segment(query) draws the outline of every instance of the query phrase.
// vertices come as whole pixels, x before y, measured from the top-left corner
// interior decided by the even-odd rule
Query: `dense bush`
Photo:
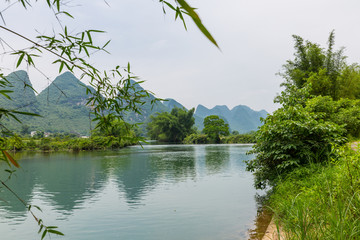
[[[194,134],[196,133],[192,134],[186,137],[183,142],[186,144],[204,144],[209,143],[209,139],[207,135],[205,134]]]
[[[332,145],[341,144],[345,142],[344,136],[345,132],[344,128],[333,122],[318,118],[318,114],[307,111],[302,105],[296,105],[278,109],[264,120],[264,124],[256,134],[256,144],[251,152],[257,154],[256,158],[247,162],[247,169],[255,173],[255,186],[258,188],[264,188],[268,185],[274,185],[278,177],[289,172],[297,167],[311,163],[318,162],[324,162],[328,160],[329,156],[332,152]]]
[[[308,100],[305,110],[309,112],[313,112],[317,114],[317,119],[322,119],[333,122],[339,125],[343,126],[346,132],[349,137],[358,138],[360,137],[360,100],[341,99],[337,101],[332,100],[331,97],[325,96],[318,96]]]
[[[256,142],[255,133],[248,133],[246,134],[237,134],[228,136],[223,139],[223,142],[226,143],[254,143]]]

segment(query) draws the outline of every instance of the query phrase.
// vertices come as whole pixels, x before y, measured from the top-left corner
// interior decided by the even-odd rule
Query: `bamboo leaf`
[[[47,230],[45,229],[42,235],[41,240],[44,239],[47,233]]]
[[[34,116],[41,117],[41,115],[29,112],[14,111],[12,111],[12,113],[21,114],[21,115]]]
[[[59,73],[61,73],[64,66],[64,62],[62,61],[59,68]]]
[[[48,229],[48,232],[54,234],[63,236],[65,235],[61,232],[56,230],[50,229]]]
[[[216,47],[220,49],[216,41],[212,36],[210,33],[202,23],[200,18],[198,15],[190,5],[184,0],[177,0],[177,1],[184,10],[185,8],[185,10],[192,19],[199,29]]]
[[[14,158],[8,153],[4,150],[3,149],[3,152],[6,156],[7,158],[15,167],[20,168],[20,166]]]
[[[25,55],[24,51],[20,56],[18,61],[16,67],[20,67],[19,66],[21,63]]]
[[[65,11],[62,11],[55,14],[64,14],[68,16],[69,17],[74,19],[74,18],[70,13]]]

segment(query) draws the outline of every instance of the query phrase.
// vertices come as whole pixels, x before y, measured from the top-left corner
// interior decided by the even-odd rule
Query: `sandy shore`
[[[285,238],[282,233],[281,228],[280,226],[279,233],[276,225],[272,219],[269,225],[268,226],[264,236],[262,239],[263,240],[285,240]]]

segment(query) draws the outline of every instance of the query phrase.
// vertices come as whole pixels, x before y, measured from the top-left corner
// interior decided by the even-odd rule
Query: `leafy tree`
[[[148,131],[148,135],[153,139],[154,139],[166,142],[174,142],[178,143],[183,141],[186,136],[194,132],[193,126],[195,122],[193,115],[195,110],[194,108],[188,111],[184,109],[174,107],[170,113],[167,112],[159,113],[155,116],[151,116],[151,121],[147,127]]]
[[[288,60],[284,66],[284,72],[279,74],[287,80],[281,85],[286,87],[286,91],[290,91],[293,86],[299,89],[309,85],[312,95],[330,96],[335,100],[352,95],[356,97],[359,93],[359,87],[352,88],[355,84],[353,83],[359,83],[359,77],[356,65],[348,66],[346,62],[346,57],[343,53],[343,48],[334,52],[335,36],[334,30],[329,34],[327,49],[322,48],[320,45],[307,41],[299,36],[293,35],[295,43],[294,47],[295,51],[293,60]],[[348,82],[351,86],[344,84]]]
[[[227,136],[230,134],[229,131],[229,125],[225,123],[225,121],[218,116],[216,115],[212,115],[205,117],[203,124],[204,124],[204,126],[203,133],[207,134],[211,141],[216,143],[220,143],[220,136]]]

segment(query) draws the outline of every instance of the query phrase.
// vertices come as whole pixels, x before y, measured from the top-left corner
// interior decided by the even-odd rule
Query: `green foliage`
[[[222,139],[224,140],[221,140],[225,143],[256,143],[255,132],[250,132],[252,133],[240,134],[233,134]]]
[[[346,56],[343,55],[343,49],[336,51],[333,50],[335,38],[334,30],[329,35],[327,50],[316,44],[309,41],[304,41],[301,37],[294,35],[293,37],[295,41],[295,56],[294,60],[288,60],[284,66],[284,71],[280,75],[285,78],[286,82],[282,84],[287,89],[284,91],[291,91],[292,86],[298,89],[308,86],[312,95],[320,96],[329,96],[336,100],[343,98],[347,98],[354,99],[360,97],[360,91],[359,86],[360,82],[359,67],[357,64],[349,65],[346,62]]]
[[[281,181],[279,181],[277,186],[273,189],[273,193],[270,198],[270,205],[276,219],[280,221],[283,230],[287,239],[358,239],[360,232],[359,218],[360,202],[360,173],[359,169],[360,163],[360,153],[342,148],[335,149],[338,157],[326,165],[316,164],[312,164],[305,167],[298,168]]]
[[[183,143],[188,144],[206,144],[210,142],[210,141],[209,137],[205,134],[202,134],[194,133],[189,135],[184,139]]]
[[[314,106],[314,102],[321,98],[316,98],[313,100],[311,99],[305,102],[305,106],[293,103],[287,104],[270,115],[264,120],[264,125],[260,128],[256,134],[256,144],[251,152],[257,154],[256,158],[247,162],[247,169],[255,173],[255,186],[258,188],[264,188],[268,185],[275,185],[279,178],[300,166],[318,162],[327,162],[332,153],[332,146],[344,143],[346,131],[342,125],[337,124],[326,117],[326,114],[320,114],[320,112],[310,111]]]
[[[117,149],[132,145],[138,144],[137,138],[132,137],[128,137],[120,138],[113,136],[103,136],[97,135],[90,138],[86,138],[70,137],[72,138],[45,137],[36,139],[32,138],[22,138],[15,136],[0,139],[2,144],[1,149],[8,150],[23,150],[42,151],[46,152],[51,151],[85,151],[113,149]]]
[[[155,116],[151,116],[151,120],[147,127],[148,131],[148,135],[153,139],[165,142],[174,142],[179,143],[183,141],[186,136],[194,132],[193,126],[195,121],[193,115],[195,110],[194,108],[188,111],[184,109],[174,107],[170,113],[167,112],[159,113]]]
[[[8,150],[12,150],[16,151],[21,150],[24,148],[24,144],[21,138],[15,134],[16,135],[10,136],[12,137],[7,138],[6,143],[8,147]]]
[[[228,124],[224,123],[226,122],[218,116],[214,115],[211,115],[204,118],[204,126],[203,133],[204,133],[209,137],[211,142],[218,143],[220,143],[220,136],[227,136],[231,133],[229,133],[229,128]]]
[[[250,132],[252,133],[242,134],[238,134],[226,136],[222,136],[219,143],[233,144],[238,143],[244,144],[251,143],[255,143],[256,139],[255,138],[255,132]],[[207,134],[194,133],[190,135],[189,135],[184,139],[183,143],[188,144],[204,144],[215,143],[212,139],[211,140]]]
[[[342,100],[336,101],[332,100],[331,97],[325,97],[319,96],[308,100],[305,110],[307,111],[315,113],[317,119],[322,119],[333,122],[343,127],[349,137],[358,138],[360,137],[360,100],[340,99]]]

